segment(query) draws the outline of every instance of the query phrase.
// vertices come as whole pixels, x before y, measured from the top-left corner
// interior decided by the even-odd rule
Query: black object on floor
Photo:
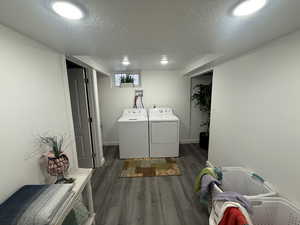
[[[209,144],[209,134],[206,132],[201,132],[199,136],[199,142],[200,148],[207,150],[208,150]]]

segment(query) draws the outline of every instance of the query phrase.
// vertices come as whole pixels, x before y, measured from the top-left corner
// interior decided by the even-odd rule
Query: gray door
[[[91,131],[88,101],[88,93],[87,91],[85,70],[82,68],[73,68],[68,70],[68,77],[70,93],[72,110],[73,119],[75,134],[78,161],[79,167],[84,168],[94,168],[93,161],[93,151],[92,147]]]

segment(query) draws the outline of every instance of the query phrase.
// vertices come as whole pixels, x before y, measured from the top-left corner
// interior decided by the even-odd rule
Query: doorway
[[[211,105],[213,74],[213,70],[208,71],[192,77],[191,78],[191,97],[192,99],[190,111],[190,131],[192,139],[199,143],[200,147],[208,151],[209,147],[210,121],[211,109]]]
[[[90,101],[91,91],[89,88],[88,69],[81,66],[69,60],[66,60],[68,78],[70,95],[73,120],[75,137],[76,146],[77,150],[78,166],[81,168],[95,168],[95,150],[93,144],[93,135],[92,122]]]

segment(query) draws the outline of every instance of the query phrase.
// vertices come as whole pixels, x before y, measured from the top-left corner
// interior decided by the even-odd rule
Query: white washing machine
[[[120,157],[121,159],[134,158],[144,158],[149,157],[149,146],[148,123],[148,117],[146,109],[125,109],[122,115],[118,121],[119,145]]]
[[[150,157],[179,157],[179,129],[180,123],[179,119],[173,112],[172,108],[154,108],[149,110],[149,131],[150,153]]]

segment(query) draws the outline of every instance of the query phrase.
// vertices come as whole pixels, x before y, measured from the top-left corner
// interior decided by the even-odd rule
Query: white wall
[[[299,177],[300,165],[299,161],[300,156],[300,33],[298,32],[271,43],[266,46],[246,55],[216,67],[214,71],[213,86],[212,116],[209,160],[219,166],[245,166],[255,170],[278,188],[282,194],[294,201],[300,202],[300,182]]]
[[[180,139],[186,142],[189,137],[189,118],[190,96],[190,78],[184,77],[182,75],[179,71],[142,71],[141,75],[142,83],[142,87],[144,90],[144,103],[145,107],[153,107],[154,103],[157,106],[166,106],[174,108],[175,112],[179,117],[181,121],[180,128]],[[117,121],[121,114],[123,109],[133,106],[134,96],[134,88],[111,88],[111,77],[105,76],[101,76],[99,80],[99,90],[101,114],[103,129],[103,139],[105,144],[117,144],[118,142]]]
[[[0,66],[1,70],[0,95],[0,122],[1,126],[0,133],[1,154],[0,161],[0,203],[24,184],[38,184],[44,182],[44,178],[39,165],[39,158],[41,155],[41,148],[38,143],[38,136],[48,132],[51,134],[65,134],[69,136],[69,145],[66,151],[70,158],[73,167],[77,167],[75,150],[71,111],[68,88],[64,56],[53,51],[5,27],[0,25]]]

